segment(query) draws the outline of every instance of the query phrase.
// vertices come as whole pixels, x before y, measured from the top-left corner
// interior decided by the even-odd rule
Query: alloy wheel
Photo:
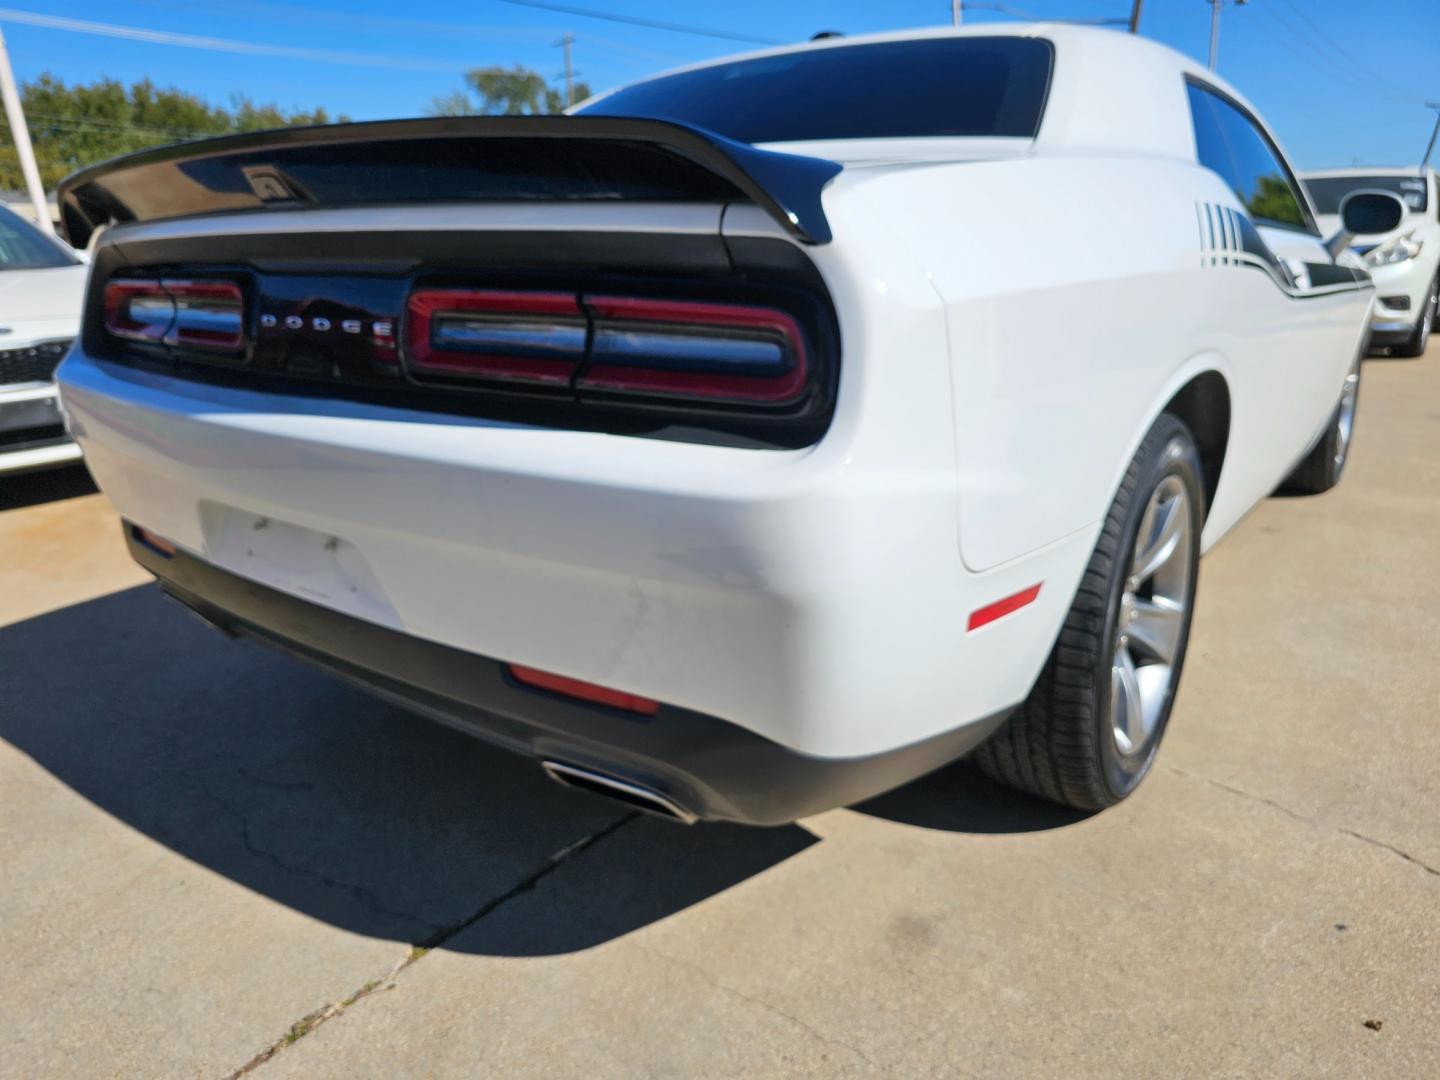
[[[1166,476],[1153,491],[1142,516],[1129,572],[1121,599],[1111,671],[1110,718],[1115,747],[1124,758],[1145,752],[1161,721],[1175,682],[1175,665],[1191,599],[1191,565],[1196,556],[1192,533],[1190,500],[1184,484],[1177,476]]]
[[[1334,461],[1337,473],[1344,466],[1353,432],[1360,378],[1358,362],[1347,375],[1343,386],[1336,419],[1337,435]]]

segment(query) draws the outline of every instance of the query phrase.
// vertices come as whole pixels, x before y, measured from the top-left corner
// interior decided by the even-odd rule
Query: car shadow
[[[12,510],[96,493],[98,490],[84,464],[75,464],[62,467],[33,471],[11,476],[0,475],[0,511]]]
[[[225,640],[147,584],[0,627],[0,736],[108,814],[196,863],[315,919],[363,935],[496,955],[549,955],[586,949],[678,912],[806,851],[818,838],[800,825],[769,829],[709,824],[685,829],[552,784],[528,761],[417,717],[255,643]],[[1008,793],[962,767],[958,787],[946,781],[950,769],[863,806],[861,812],[930,827],[989,832],[1050,828],[1069,821],[1054,809]],[[63,842],[35,821],[36,843]],[[496,904],[522,892],[532,893],[524,904]],[[26,807],[6,812],[23,829]]]
[[[1092,814],[1024,794],[995,782],[969,760],[963,760],[852,808],[858,812],[904,824],[939,830],[972,834],[1010,834],[1058,829],[1081,822]]]

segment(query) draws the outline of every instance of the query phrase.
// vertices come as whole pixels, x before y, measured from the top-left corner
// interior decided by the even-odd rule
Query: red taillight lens
[[[587,296],[584,303],[595,313],[590,365],[576,384],[580,390],[610,394],[632,394],[774,406],[790,404],[803,395],[807,384],[807,356],[800,327],[790,315],[774,309],[741,305]]]
[[[174,320],[174,302],[157,281],[125,280],[112,280],[106,284],[104,299],[106,329],[115,336],[139,341],[160,342],[168,332]]]
[[[104,301],[106,326],[110,333],[127,339],[220,351],[238,351],[244,345],[243,293],[234,282],[203,280],[120,280],[107,282]]]
[[[417,374],[485,379],[567,388],[585,356],[587,330],[585,317],[574,294],[450,289],[423,289],[412,294],[407,305],[405,336],[408,362]]]
[[[508,663],[505,670],[518,682],[554,693],[649,716],[655,715],[659,708],[659,703],[651,699],[536,669]]]
[[[235,351],[244,345],[243,295],[238,285],[224,281],[163,279],[161,285],[172,298],[175,306],[175,320],[169,335],[165,338],[167,344],[216,350]]]

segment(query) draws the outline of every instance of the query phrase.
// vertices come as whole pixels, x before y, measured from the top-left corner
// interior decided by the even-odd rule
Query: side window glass
[[[1191,83],[1187,88],[1199,163],[1215,172],[1233,188],[1238,189],[1238,181],[1234,171],[1234,165],[1214,108],[1215,98]]]
[[[1302,201],[1292,184],[1289,174],[1271,144],[1250,118],[1225,100],[1197,86],[1189,85],[1188,90],[1200,163],[1214,170],[1228,182],[1254,219],[1299,228],[1308,228]]]

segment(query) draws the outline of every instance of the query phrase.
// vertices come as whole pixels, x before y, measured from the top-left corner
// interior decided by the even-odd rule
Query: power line
[[[1397,92],[1412,98],[1417,102],[1422,101],[1422,96],[1381,77],[1373,71],[1374,65],[1360,62],[1307,13],[1291,0],[1285,0],[1286,6],[1312,29],[1317,38],[1330,49],[1339,61],[1356,70],[1364,70],[1368,79],[1388,86]]]
[[[81,128],[99,131],[109,131],[115,133],[140,132],[173,136],[180,138],[191,138],[214,133],[191,129],[168,128],[160,126],[119,122],[114,123],[94,120],[85,120],[60,115],[28,112],[27,117],[32,121],[41,121],[31,126],[38,127],[58,127]]]
[[[585,33],[574,33],[574,38],[605,48],[643,58],[669,63],[677,63],[684,62],[685,58],[672,54],[634,47],[627,44]]]
[[[305,61],[394,69],[455,73],[462,65],[421,59],[260,44],[147,29],[52,16],[0,7],[0,21],[157,44],[247,55],[265,55]]]
[[[547,39],[554,36],[555,27],[491,27],[473,24],[453,23],[312,8],[300,5],[270,3],[263,0],[205,0],[206,12],[229,12],[261,16],[268,21],[280,21],[302,25],[317,25],[393,35],[396,31],[450,38],[470,37],[492,41],[498,38],[521,39]],[[196,8],[192,0],[137,0],[147,5],[164,9],[191,12]]]
[[[535,9],[546,10],[583,17],[723,40],[762,45],[786,44],[777,39],[753,36],[691,25],[650,19],[549,2],[545,0],[496,0],[498,2]]]
[[[1256,9],[1267,15],[1286,31],[1289,35],[1277,35],[1274,39],[1294,55],[1324,71],[1332,79],[1337,76],[1377,97],[1410,104],[1420,104],[1423,99],[1397,93],[1351,71],[1348,65],[1340,64],[1328,56],[1294,24],[1282,16],[1274,7],[1267,5],[1255,5]],[[1296,47],[1297,43],[1310,51],[1304,52]]]
[[[1043,22],[1085,25],[1128,25],[1129,17],[1044,18],[1035,14],[1000,3],[988,2],[977,2],[977,0],[961,0],[960,6],[962,10],[983,10],[992,11],[1015,18],[1035,22]]]

